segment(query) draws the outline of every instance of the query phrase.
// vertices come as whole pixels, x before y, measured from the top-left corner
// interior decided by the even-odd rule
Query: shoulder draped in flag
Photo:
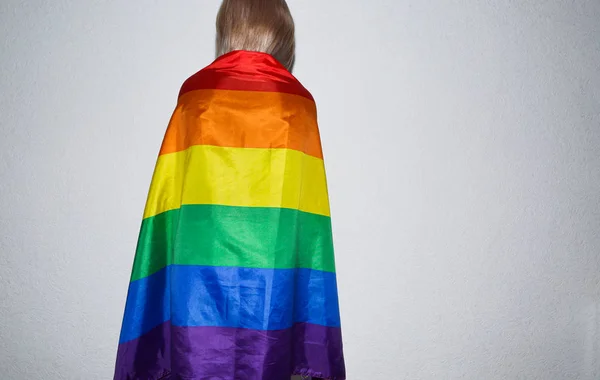
[[[129,286],[118,350],[115,380],[156,380],[160,379],[209,380],[287,380],[293,374],[340,380],[345,379],[328,191],[315,105],[312,95],[275,59],[267,54],[236,51],[225,55],[187,80],[183,85],[159,153],[145,209]]]

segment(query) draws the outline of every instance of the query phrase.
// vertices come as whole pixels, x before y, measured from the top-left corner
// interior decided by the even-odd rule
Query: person
[[[313,97],[291,73],[295,60],[294,22],[285,0],[224,0],[217,16],[216,61],[184,81],[159,153],[145,208],[128,291],[118,349],[114,379],[259,380],[284,380],[295,376],[342,380],[346,378],[344,363],[329,203],[323,157]]]

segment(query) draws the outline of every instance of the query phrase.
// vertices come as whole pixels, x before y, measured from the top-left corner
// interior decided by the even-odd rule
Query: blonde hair
[[[295,36],[293,19],[285,0],[224,0],[218,14],[216,24],[217,33],[216,40],[216,51],[217,57],[235,50],[243,50],[267,53],[274,57],[290,71],[292,70],[295,58]]]

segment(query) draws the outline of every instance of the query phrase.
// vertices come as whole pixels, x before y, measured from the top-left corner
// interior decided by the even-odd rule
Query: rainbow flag
[[[331,379],[345,379],[329,202],[315,103],[310,93],[279,63],[268,54],[237,51],[225,55],[187,80],[183,85],[159,154],[145,209],[128,292],[116,363],[115,379],[156,380],[160,379],[211,380],[288,380],[292,374]]]

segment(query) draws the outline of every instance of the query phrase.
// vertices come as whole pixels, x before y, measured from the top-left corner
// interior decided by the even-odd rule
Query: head
[[[216,25],[217,32],[216,43],[216,54],[219,56],[235,50],[243,50],[267,53],[273,56],[291,72],[295,58],[295,45],[294,22],[285,0],[224,0],[218,13]]]

